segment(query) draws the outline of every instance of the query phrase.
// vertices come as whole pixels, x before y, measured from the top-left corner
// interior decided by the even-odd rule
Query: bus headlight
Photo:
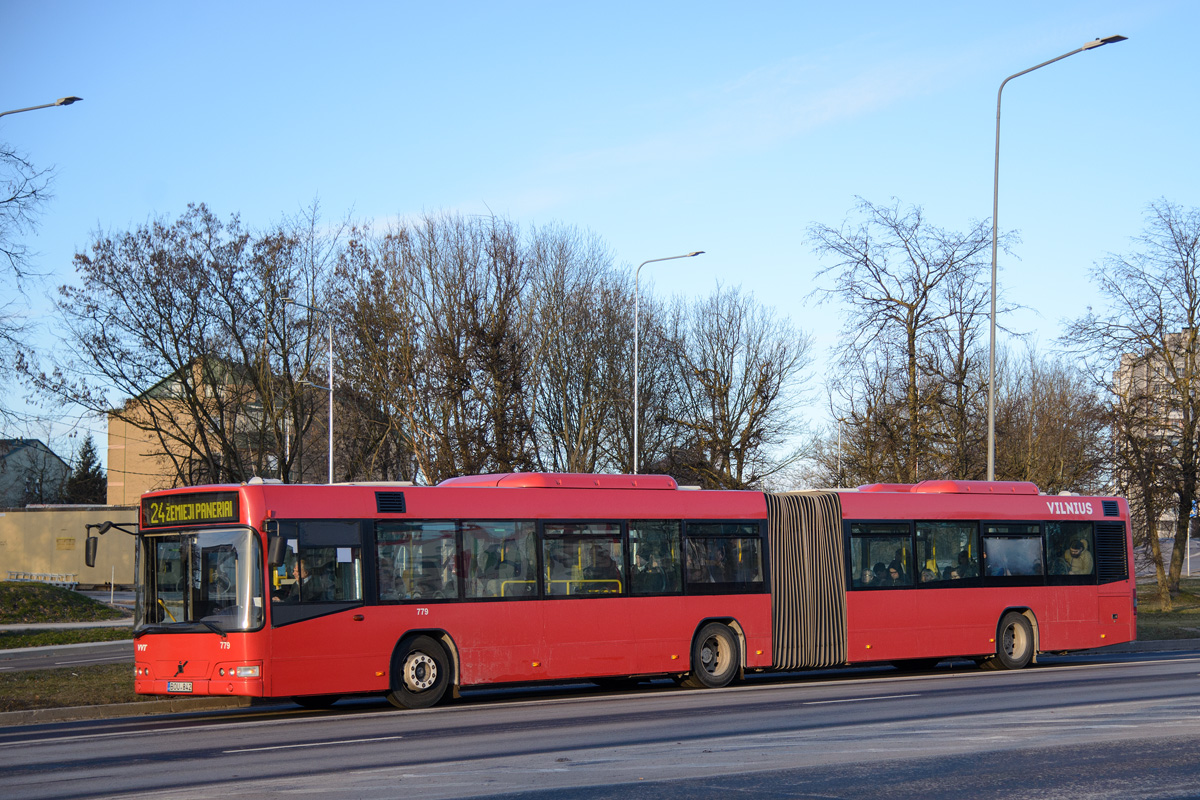
[[[236,677],[243,678],[256,678],[261,676],[261,668],[257,665],[252,666],[237,666],[235,672]]]

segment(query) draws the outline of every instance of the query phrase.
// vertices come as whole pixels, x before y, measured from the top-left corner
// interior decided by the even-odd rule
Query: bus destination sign
[[[235,491],[177,494],[143,499],[141,513],[141,528],[149,528],[208,523],[226,523],[239,521],[239,493]]]

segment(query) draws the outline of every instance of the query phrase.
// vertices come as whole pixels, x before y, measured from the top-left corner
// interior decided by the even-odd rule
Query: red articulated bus
[[[950,481],[783,494],[689,489],[664,476],[529,473],[459,477],[430,488],[396,484],[287,485],[266,480],[147,493],[142,499],[137,544],[136,692],[143,694],[284,697],[317,708],[349,695],[382,694],[400,708],[428,707],[466,686],[583,679],[618,682],[668,675],[692,687],[721,687],[748,673],[889,661],[902,666],[931,665],[947,657],[968,657],[990,668],[1021,669],[1042,653],[1077,650],[1130,641],[1136,636],[1136,601],[1127,504],[1120,498],[1043,495],[1030,483]]]

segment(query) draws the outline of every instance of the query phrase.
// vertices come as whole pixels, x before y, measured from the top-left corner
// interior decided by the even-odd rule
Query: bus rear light
[[[261,668],[257,665],[252,666],[237,666],[235,672],[236,677],[243,678],[256,678],[261,676]]]

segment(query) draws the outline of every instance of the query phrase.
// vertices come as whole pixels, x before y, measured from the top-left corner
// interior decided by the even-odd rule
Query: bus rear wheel
[[[436,705],[444,698],[450,682],[449,659],[443,646],[435,640],[427,636],[418,636],[398,646],[393,658],[390,681],[392,690],[387,694],[388,701],[397,708],[410,709],[427,708]]]
[[[730,684],[736,675],[739,664],[739,656],[737,642],[732,630],[726,625],[718,623],[709,623],[702,628],[693,641],[691,657],[691,671],[681,684],[688,688],[721,688]]]
[[[1024,668],[1031,662],[1034,654],[1034,639],[1032,627],[1027,617],[1018,612],[1008,612],[1001,618],[996,643],[996,655],[984,661],[981,665],[984,669],[1003,669],[1012,670]]]

